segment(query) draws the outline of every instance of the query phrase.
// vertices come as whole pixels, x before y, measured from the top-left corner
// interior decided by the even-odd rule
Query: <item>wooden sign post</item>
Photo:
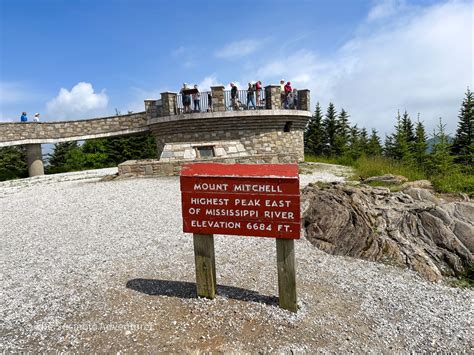
[[[201,297],[214,298],[216,293],[216,279],[214,241],[213,234],[222,234],[276,238],[279,302],[280,307],[295,312],[297,311],[294,244],[294,239],[300,238],[300,198],[298,168],[296,164],[269,164],[261,165],[235,164],[196,163],[183,165],[180,177],[182,197],[183,231],[193,233],[196,273],[197,295]]]

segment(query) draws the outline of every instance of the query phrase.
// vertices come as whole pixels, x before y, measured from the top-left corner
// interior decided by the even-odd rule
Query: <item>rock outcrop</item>
[[[387,175],[378,176],[374,176],[364,179],[364,183],[376,182],[386,184],[391,184],[398,185],[407,182],[408,180],[406,177],[399,175],[385,174]]]
[[[412,269],[431,281],[438,281],[444,276],[455,276],[461,274],[469,264],[473,262],[474,244],[474,203],[467,201],[446,202],[433,195],[429,190],[411,187],[399,192],[392,193],[388,188],[363,186],[358,187],[337,184],[328,186],[309,185],[303,191],[303,218],[307,239],[318,248],[330,254],[351,256],[368,260],[382,262]]]

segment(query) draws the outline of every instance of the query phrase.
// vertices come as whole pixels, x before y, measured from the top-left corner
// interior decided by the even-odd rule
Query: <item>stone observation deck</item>
[[[175,93],[163,92],[160,100],[145,100],[145,111],[137,113],[109,117],[70,121],[0,123],[0,147],[25,145],[27,149],[29,176],[44,175],[42,159],[41,144],[71,141],[136,134],[148,131],[154,136],[157,147],[157,160],[129,161],[119,165],[119,173],[137,175],[163,174],[168,175],[179,172],[180,167],[183,162],[196,160],[255,163],[282,163],[302,161],[304,157],[303,130],[310,116],[309,90],[298,90],[298,105],[292,109],[281,109],[280,86],[267,86],[262,94],[264,100],[257,109],[242,110],[230,107],[228,94],[222,86],[212,87],[212,112],[203,112],[183,113],[181,96]],[[240,94],[245,98],[246,92],[241,90]],[[207,93],[202,93],[202,97],[207,98]]]

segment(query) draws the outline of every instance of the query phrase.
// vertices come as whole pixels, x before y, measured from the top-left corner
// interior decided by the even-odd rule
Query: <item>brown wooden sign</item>
[[[278,238],[296,239],[300,238],[300,200],[298,170],[297,165],[284,165],[212,164],[198,163],[183,166],[181,177],[183,232],[203,234],[224,234],[248,236],[258,236]]]
[[[294,239],[300,239],[300,198],[298,168],[297,164],[269,164],[259,165],[237,164],[194,163],[183,165],[180,178],[182,198],[183,231],[193,233],[196,273],[197,296],[201,297],[214,298],[217,290],[214,243],[214,234],[224,234],[269,237],[276,238],[279,302],[280,307],[295,312],[297,311],[295,270]]]

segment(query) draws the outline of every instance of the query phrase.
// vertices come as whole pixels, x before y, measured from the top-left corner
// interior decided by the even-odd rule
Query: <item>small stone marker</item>
[[[300,239],[300,199],[298,166],[294,164],[233,164],[196,163],[183,165],[180,177],[182,198],[183,231],[193,233],[196,273],[197,296],[213,299],[216,293],[216,277],[214,243],[214,234],[268,237],[276,238],[279,300],[280,307],[295,312],[297,308],[295,270],[294,239]]]

